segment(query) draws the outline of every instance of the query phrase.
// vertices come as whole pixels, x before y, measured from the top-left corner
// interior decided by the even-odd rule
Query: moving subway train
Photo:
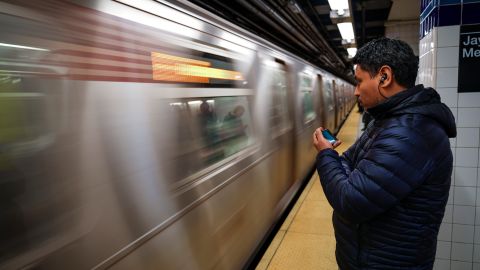
[[[315,154],[310,138],[316,126],[323,125],[335,132],[355,102],[352,85],[190,4],[145,0],[57,1],[4,0],[0,5],[0,268],[77,269],[237,269],[245,265],[311,170]]]

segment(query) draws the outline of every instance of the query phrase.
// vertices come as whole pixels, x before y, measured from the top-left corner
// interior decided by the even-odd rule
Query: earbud
[[[383,83],[387,78],[387,74],[382,74],[382,77],[380,79],[380,83]]]
[[[387,97],[381,93],[380,88],[380,84],[383,84],[384,82],[387,78],[387,74],[383,73],[380,79],[380,81],[378,85],[378,89],[377,87],[379,93],[383,98],[387,99]]]

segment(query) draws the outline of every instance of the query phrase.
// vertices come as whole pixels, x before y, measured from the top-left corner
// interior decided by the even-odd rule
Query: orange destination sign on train
[[[209,79],[241,80],[243,80],[243,76],[240,72],[222,69],[212,68],[210,62],[180,57],[156,52],[151,52],[153,75],[153,80],[180,82],[205,83],[209,83]]]

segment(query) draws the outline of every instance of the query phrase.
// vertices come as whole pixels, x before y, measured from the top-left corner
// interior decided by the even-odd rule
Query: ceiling
[[[392,4],[392,0],[350,0],[353,23],[356,40],[356,46],[360,47],[365,43],[373,39],[384,36],[385,32],[384,24],[388,17]],[[327,0],[311,0],[309,1],[314,8],[320,19],[321,23],[327,28],[330,40],[331,39],[340,52],[342,50],[341,37],[337,27],[330,18],[330,7]]]
[[[352,80],[352,67],[348,59],[348,54],[342,40],[339,30],[330,17],[330,7],[327,0],[232,0],[228,1],[218,0],[188,0],[216,14],[240,26],[317,65],[331,72],[348,80]],[[349,0],[351,5],[352,17],[357,47],[361,47],[365,43],[373,39],[384,36],[385,32],[384,22],[388,19],[393,0]]]

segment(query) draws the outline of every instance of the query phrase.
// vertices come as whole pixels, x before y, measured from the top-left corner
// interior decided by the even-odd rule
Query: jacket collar
[[[423,85],[418,85],[400,92],[374,107],[367,110],[373,117],[376,120],[382,119],[397,115],[411,114],[422,115],[430,118],[438,122],[446,132],[449,137],[456,137],[456,128],[455,119],[450,109],[445,104],[441,103],[441,99],[438,93],[433,88],[424,88]]]
[[[377,119],[381,118],[386,115],[390,112],[393,111],[408,99],[414,96],[425,89],[422,84],[420,84],[408,89],[402,91],[390,97],[383,102],[367,110],[367,112],[371,114],[373,118]]]

